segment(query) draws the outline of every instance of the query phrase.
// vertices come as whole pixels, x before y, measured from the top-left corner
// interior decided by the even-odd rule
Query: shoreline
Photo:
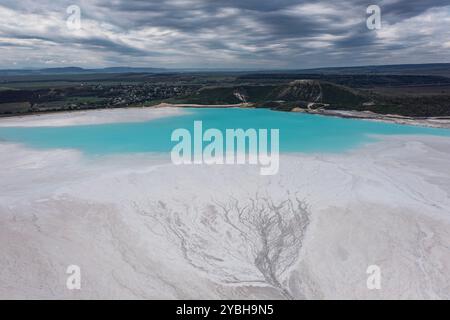
[[[0,127],[38,127],[42,126],[53,127],[67,126],[86,125],[93,125],[119,123],[134,122],[142,122],[167,117],[183,115],[188,112],[180,108],[160,108],[138,107],[132,108],[97,109],[78,111],[65,111],[41,114],[34,114],[10,117],[2,119],[0,117]]]
[[[160,103],[160,104],[152,106],[152,107],[157,108],[166,108],[164,107],[173,108],[171,107],[180,108],[254,108],[252,103],[227,104],[206,105],[196,104],[178,104],[164,103]]]
[[[407,125],[422,126],[436,128],[450,129],[450,117],[437,117],[417,118],[391,114],[379,114],[369,111],[344,110],[324,109],[308,109],[297,107],[289,111],[266,108],[274,111],[285,112],[292,112],[335,117],[351,119],[369,120],[389,123],[393,123],[401,125]],[[162,103],[152,107],[161,108],[165,107],[172,108],[183,108],[187,107],[194,108],[255,108],[253,103],[247,103],[223,105],[210,105],[188,104],[178,104]]]
[[[322,109],[314,109],[294,108],[291,112],[295,112],[309,114],[335,117],[351,119],[356,119],[392,123],[403,125],[410,125],[437,128],[450,129],[450,117],[438,117],[418,118],[387,114],[388,115],[379,114],[369,111],[344,110]]]
[[[282,112],[294,112],[318,115],[338,117],[341,118],[354,119],[367,120],[407,125],[422,126],[436,128],[450,129],[450,117],[438,117],[418,118],[387,114],[385,115],[376,113],[369,111],[319,109],[308,109],[296,107],[290,111],[279,110],[270,108],[270,110]],[[224,105],[209,105],[187,104],[178,104],[162,103],[152,107],[162,108],[166,107],[170,108],[174,107],[183,108],[187,107],[194,108],[255,108],[252,103],[247,103]]]
[[[252,103],[210,105],[190,104],[181,104],[161,103],[156,105],[139,107],[106,108],[98,109],[76,110],[64,110],[39,113],[8,115],[0,117],[0,127],[21,126],[16,120],[26,118],[27,120],[35,118],[37,120],[50,119],[56,116],[76,115],[74,120],[66,119],[66,124],[60,125],[84,125],[123,122],[137,122],[150,120],[162,117],[183,114],[185,108],[255,108]],[[351,119],[356,119],[398,124],[401,125],[409,125],[435,128],[450,129],[450,117],[437,117],[417,118],[391,114],[379,114],[369,111],[344,110],[324,109],[309,109],[297,107],[290,111],[271,109],[270,110],[282,112],[291,112]],[[179,109],[177,112],[165,112],[168,114],[154,115],[145,115],[145,112],[151,110],[165,110]],[[107,112],[120,114],[120,118],[103,120],[101,114]],[[82,121],[93,115],[95,119],[90,119],[85,122]],[[57,126],[57,125],[49,122],[49,126]],[[144,117],[142,118],[138,113],[144,113]],[[131,112],[133,114],[124,114]],[[125,121],[121,118],[125,118]]]

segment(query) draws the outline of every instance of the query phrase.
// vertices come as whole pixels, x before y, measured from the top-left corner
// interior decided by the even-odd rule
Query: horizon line
[[[450,62],[428,62],[426,63],[415,63],[393,64],[378,64],[335,66],[326,66],[307,68],[250,68],[228,67],[219,67],[215,68],[211,67],[166,67],[144,66],[110,66],[88,67],[81,67],[72,65],[66,66],[49,67],[11,68],[0,68],[0,71],[38,71],[60,69],[65,69],[94,70],[121,69],[147,69],[172,70],[210,70],[237,71],[235,70],[244,71],[287,71],[306,70],[329,69],[375,67],[385,67],[408,66],[444,65],[450,65]]]

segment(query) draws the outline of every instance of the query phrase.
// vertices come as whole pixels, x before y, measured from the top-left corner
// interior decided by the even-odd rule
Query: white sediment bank
[[[380,114],[369,111],[343,110],[314,109],[294,108],[291,112],[298,112],[328,116],[366,120],[372,121],[376,121],[400,124],[440,128],[450,128],[450,117],[427,117],[419,118],[403,116],[392,114]]]
[[[38,151],[12,144],[0,143],[0,298],[148,298],[242,298],[392,299],[431,298],[450,299],[450,174],[448,167],[450,156],[450,139],[430,136],[391,137],[345,154],[281,155],[279,175],[262,177],[255,166],[175,166],[163,159],[142,155],[87,159],[77,152],[64,150]],[[81,267],[82,290],[68,290],[66,268],[74,264]],[[368,265],[378,265],[381,269],[381,290],[369,290],[366,285]]]
[[[187,111],[180,108],[116,108],[114,109],[100,109],[84,111],[60,112],[54,113],[40,114],[0,118],[0,127],[30,127],[47,126],[52,127],[67,126],[86,125],[101,124],[123,122],[141,122],[166,117],[180,115],[187,113]]]

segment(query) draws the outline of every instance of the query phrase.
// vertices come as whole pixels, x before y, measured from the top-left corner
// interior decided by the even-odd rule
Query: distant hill
[[[52,75],[75,74],[97,74],[120,73],[156,73],[165,72],[169,70],[162,68],[144,68],[122,67],[114,67],[94,69],[87,69],[76,67],[63,67],[61,68],[30,69],[6,69],[0,70],[0,76],[15,76],[38,75]]]
[[[306,79],[292,81],[286,84],[220,86],[214,87],[210,86],[204,87],[194,93],[187,96],[169,99],[166,101],[172,103],[184,103],[208,105],[250,103],[257,107],[269,108],[288,111],[298,107],[312,109],[322,108],[327,109],[369,111],[381,114],[393,114],[416,117],[445,116],[450,116],[450,96],[445,94],[416,96],[412,95],[393,94],[385,95],[365,90],[356,89],[326,81]]]
[[[450,85],[450,77],[431,75],[412,75],[390,74],[373,73],[371,74],[329,73],[301,73],[301,71],[296,72],[282,73],[250,73],[242,75],[238,75],[238,80],[256,83],[273,82],[290,82],[297,79],[307,79],[330,82],[354,88],[389,87],[412,86],[435,86]]]
[[[244,102],[248,102],[267,105],[269,103],[285,103],[293,102],[306,105],[309,103],[341,105],[351,106],[355,105],[359,105],[370,100],[366,94],[347,87],[323,81],[311,80],[296,80],[287,84],[279,85],[247,85],[235,86],[213,87],[206,87],[202,88],[195,93],[189,96],[174,100],[174,102],[181,103],[179,102],[199,104],[235,104]]]
[[[307,69],[297,70],[297,72],[329,74],[351,75],[352,74],[380,74],[403,75],[433,75],[450,77],[450,63],[437,63],[433,64],[412,64],[390,65],[369,66],[347,67],[335,67],[323,68]]]
[[[102,74],[115,73],[211,73],[251,74],[255,75],[262,74],[284,74],[286,75],[295,73],[300,74],[335,75],[339,75],[343,76],[348,75],[428,75],[450,77],[450,63],[436,63],[434,64],[414,64],[392,65],[365,66],[349,67],[332,67],[308,69],[270,70],[266,69],[256,70],[250,70],[231,68],[232,69],[220,68],[179,68],[173,69],[145,67],[132,67],[122,66],[118,67],[96,68],[88,69],[77,67],[45,68],[43,69],[6,69],[0,70],[0,76],[47,75],[80,74],[89,74],[98,73]]]

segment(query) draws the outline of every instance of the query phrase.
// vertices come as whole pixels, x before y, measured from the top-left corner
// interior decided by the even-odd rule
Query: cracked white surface
[[[155,156],[136,155],[89,160],[76,152],[63,150],[35,151],[16,145],[0,143],[0,298],[249,298],[339,298],[405,298],[450,298],[450,140],[442,137],[393,137],[343,155],[281,155],[279,175],[260,177],[258,168],[249,166],[174,166]],[[82,290],[69,291],[65,286],[67,265],[79,264],[82,274]],[[382,290],[368,290],[366,268],[373,264],[379,265],[382,272]]]

